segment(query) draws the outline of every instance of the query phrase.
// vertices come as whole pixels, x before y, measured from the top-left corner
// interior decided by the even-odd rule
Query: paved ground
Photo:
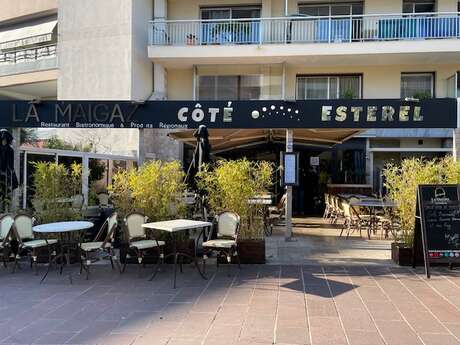
[[[411,270],[385,266],[293,266],[263,265],[243,267],[241,271],[233,267],[228,277],[226,267],[221,266],[218,272],[207,281],[201,279],[192,267],[186,267],[178,282],[178,289],[172,289],[171,268],[159,274],[153,282],[146,281],[148,269],[140,279],[135,268],[130,266],[123,276],[111,271],[108,265],[96,267],[91,279],[87,281],[76,275],[71,286],[66,276],[58,276],[54,271],[44,284],[39,284],[39,278],[26,268],[14,275],[0,269],[0,344],[98,344],[173,345],[210,344],[214,345],[251,344],[380,345],[408,345],[412,344],[441,345],[460,344],[460,272],[437,271],[429,282]]]
[[[381,233],[376,234],[369,242],[364,231],[361,239],[358,232],[353,233],[348,240],[344,237],[339,237],[340,233],[341,225],[332,225],[320,218],[298,218],[293,220],[294,228],[293,232],[295,240],[294,242],[286,242],[284,236],[284,228],[279,227],[274,229],[274,236],[266,238],[266,254],[268,263],[277,264],[301,264],[305,265],[318,264],[329,265],[333,264],[344,265],[393,265],[391,258],[391,241],[381,239]]]

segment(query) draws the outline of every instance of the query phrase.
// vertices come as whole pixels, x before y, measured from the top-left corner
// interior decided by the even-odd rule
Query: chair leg
[[[235,254],[234,256],[236,257],[238,268],[241,269],[241,264],[240,259],[237,248],[234,253]]]
[[[142,254],[142,252],[136,249],[137,254],[138,266],[138,275],[140,278],[142,274],[141,273],[143,259]]]
[[[203,274],[205,274],[206,270],[206,263],[207,257],[207,253],[208,252],[204,251],[203,256]]]

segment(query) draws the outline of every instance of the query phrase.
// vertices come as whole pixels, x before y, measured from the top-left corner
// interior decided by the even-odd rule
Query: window
[[[260,14],[261,10],[260,7],[250,6],[251,7],[241,6],[236,7],[232,7],[210,8],[205,8],[201,9],[201,17],[203,20],[210,19],[232,19],[255,18],[260,18]]]
[[[425,0],[404,0],[403,3],[403,13],[427,13],[434,12],[435,10],[435,1]]]
[[[297,99],[338,99],[342,98],[353,99],[357,99],[361,98],[361,75],[337,75],[335,76],[301,76],[297,78]]]
[[[352,14],[357,15],[363,14],[363,2],[357,2],[355,3],[344,3],[328,4],[306,5],[299,5],[299,13],[303,15],[314,16],[339,16],[343,15],[347,16]]]
[[[425,99],[434,97],[434,73],[402,73],[401,78],[401,99],[410,98]]]
[[[244,75],[240,76],[199,76],[198,94],[199,100],[256,100],[260,99],[261,93],[261,79],[259,75]]]

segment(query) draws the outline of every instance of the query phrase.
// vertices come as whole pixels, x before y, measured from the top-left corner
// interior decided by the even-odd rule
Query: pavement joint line
[[[364,265],[364,268],[368,274],[374,281],[378,287],[381,291],[395,308],[398,312],[404,321],[409,327],[416,336],[421,342],[421,343],[426,345],[426,344],[415,329],[408,321],[401,311],[396,305],[391,298],[382,287],[375,278]],[[391,269],[387,268],[386,269],[391,273]]]
[[[350,342],[347,334],[340,314],[334,297],[333,296],[332,290],[330,286],[329,280],[323,266],[321,266],[321,269],[323,273],[323,277],[325,278],[332,301],[334,305],[334,307],[338,316],[339,321],[346,340],[347,344],[350,345]]]
[[[275,316],[273,332],[273,344],[274,344],[278,343],[276,342],[277,338],[276,339],[278,320],[279,303],[280,295],[280,288],[282,272],[282,265],[279,266],[278,282],[277,303],[276,302]]]
[[[460,285],[456,283],[450,279],[449,278],[448,276],[443,274],[439,275],[438,272],[432,272],[435,274],[432,274],[442,278],[446,280],[450,283],[456,287],[460,289]]]
[[[260,276],[260,270],[258,270],[257,273],[255,283],[253,287],[251,296],[248,302],[248,305],[245,318],[244,319],[240,328],[237,340],[239,341],[241,339],[241,335],[248,318],[249,314],[249,309],[252,302],[253,296],[254,298],[255,291],[257,287],[257,282]]]
[[[216,312],[215,312],[210,324],[207,329],[205,334],[201,342],[202,345],[204,344],[216,319],[219,312],[221,310],[224,303],[229,293],[231,288],[239,275],[240,271],[240,269],[239,269],[236,274],[235,274],[229,287],[228,287],[224,297],[222,298],[221,302],[218,307]]]
[[[458,337],[443,323],[420,298],[409,289],[406,284],[405,284],[390,270],[391,274],[399,281],[402,286],[404,286],[407,291],[418,300],[420,304],[424,306],[428,311],[447,331],[450,335],[452,335],[460,344],[460,338]],[[414,272],[412,268],[408,270],[415,276],[426,284],[437,294],[441,297],[447,302],[459,311],[460,311],[460,310],[457,306],[452,303],[442,294],[435,288],[424,279]]]
[[[388,344],[383,335],[379,327],[378,326],[374,317],[370,311],[361,294],[358,290],[358,286],[354,284],[349,272],[349,271],[345,266],[344,269],[347,274],[348,278],[350,282],[355,288],[353,289],[355,293],[359,298],[365,309],[367,313],[371,319],[380,337],[385,345],[389,345]]]
[[[307,296],[306,287],[303,269],[304,265],[300,266],[301,275],[303,288],[304,306],[305,309],[306,321],[308,329],[310,344],[311,345],[313,344],[311,330],[311,324],[309,315],[308,308]]]

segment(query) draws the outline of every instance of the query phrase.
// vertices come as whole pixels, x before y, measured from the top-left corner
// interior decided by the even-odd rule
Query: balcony
[[[343,54],[370,54],[377,51],[381,52],[385,47],[389,47],[389,53],[393,48],[396,53],[412,53],[427,50],[427,42],[435,42],[436,50],[454,52],[460,49],[453,47],[449,39],[456,39],[460,37],[460,20],[459,13],[423,13],[417,14],[361,15],[320,17],[293,17],[223,20],[187,20],[155,21],[150,23],[149,36],[149,56],[153,59],[180,58],[184,59],[183,47],[199,47],[200,51],[189,50],[187,56],[201,58],[216,56],[245,57],[276,57],[294,55],[301,56],[314,54],[318,55]],[[213,53],[226,48],[229,55],[223,52]],[[273,47],[283,45],[281,52]],[[232,49],[233,45],[240,45],[239,50]],[[312,43],[317,47],[312,50]],[[177,52],[177,56],[170,55]],[[163,48],[172,48],[168,51]]]
[[[150,45],[171,45],[175,46],[237,44],[268,44],[303,43],[341,43],[375,41],[395,41],[456,38],[460,37],[460,18],[457,13],[431,13],[406,16],[401,14],[395,15],[373,15],[317,17],[262,18],[258,19],[169,21],[150,22]]]
[[[57,52],[57,48],[56,44],[49,44],[51,45],[40,46],[24,49],[12,50],[5,52],[0,52],[0,76],[15,74],[32,72],[57,68],[57,62],[56,58]]]

